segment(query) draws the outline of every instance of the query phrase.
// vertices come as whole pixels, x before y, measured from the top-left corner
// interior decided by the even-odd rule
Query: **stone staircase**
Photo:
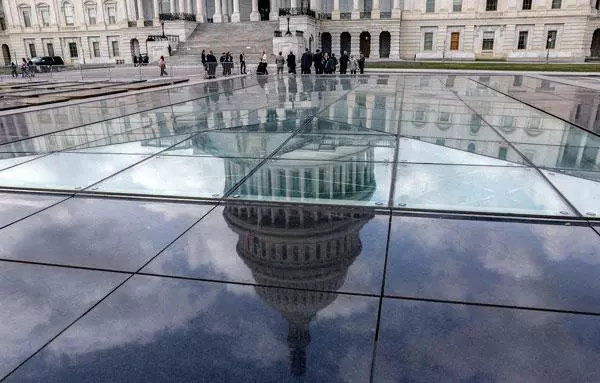
[[[180,43],[169,59],[171,65],[198,65],[201,61],[201,53],[204,48],[207,53],[212,49],[218,60],[222,52],[230,51],[234,57],[234,61],[237,65],[239,61],[239,54],[243,51],[246,55],[247,64],[257,64],[264,49],[272,59],[274,31],[278,29],[279,21],[270,21],[250,22],[246,21],[238,23],[199,23],[186,42]]]

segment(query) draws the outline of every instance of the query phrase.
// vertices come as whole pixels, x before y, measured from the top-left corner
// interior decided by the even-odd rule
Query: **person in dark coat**
[[[331,53],[332,66],[331,71],[332,74],[335,74],[338,63],[338,62],[337,58],[336,58],[334,53]]]
[[[214,79],[217,65],[217,59],[215,55],[214,56],[213,51],[210,51],[206,58],[207,64],[206,62],[207,68],[207,78],[212,79]]]
[[[292,51],[291,50],[287,57],[286,62],[287,60],[288,72],[291,74],[296,74],[296,58]]]
[[[240,66],[240,70],[241,74],[247,74],[246,71],[246,63],[245,56],[244,52],[241,52],[239,56]]]
[[[319,49],[317,49],[315,54],[313,56],[313,61],[315,68],[316,74],[323,74],[323,56]]]
[[[358,65],[360,74],[364,74],[365,62],[365,57],[363,53],[360,53],[360,56],[358,60]]]
[[[310,67],[311,69],[312,63],[312,54],[310,53],[308,48],[307,48],[301,59],[301,62],[302,74],[310,74],[311,72]]]
[[[349,61],[349,58],[347,54],[347,51],[344,51],[339,60],[340,67],[339,68],[339,73],[342,74],[346,74]]]
[[[206,58],[206,54],[204,48],[201,53],[201,61],[204,68],[206,69],[206,62],[207,62]]]

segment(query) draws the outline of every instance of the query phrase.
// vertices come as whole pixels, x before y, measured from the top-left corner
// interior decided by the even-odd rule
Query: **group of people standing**
[[[322,52],[318,49],[313,55],[307,48],[301,59],[301,74],[311,74],[311,68],[314,64],[315,72],[317,74],[335,74],[339,66],[339,74],[346,74],[350,71],[350,74],[356,74],[358,70],[362,74],[364,73],[365,63],[365,57],[361,52],[359,57],[357,58],[352,55],[348,55],[347,51],[344,51],[338,61],[334,53]]]
[[[33,63],[31,59],[22,58],[20,65],[21,75],[22,78],[29,77],[35,77],[35,68]],[[15,78],[19,77],[17,69],[18,67],[16,62],[11,62],[11,76]]]

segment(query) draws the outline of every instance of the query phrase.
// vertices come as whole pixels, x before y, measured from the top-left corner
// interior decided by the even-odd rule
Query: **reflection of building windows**
[[[486,0],[486,11],[496,11],[497,9],[497,0]]]
[[[512,116],[503,116],[502,119],[501,126],[502,130],[506,131],[507,132],[511,132],[514,128],[514,117]]]
[[[528,134],[533,135],[538,135],[542,133],[541,128],[541,118],[537,117],[533,117],[529,118],[528,123],[526,130]]]
[[[448,76],[445,83],[445,87],[448,88],[452,88],[454,87],[455,79],[456,76]]]
[[[507,158],[507,151],[508,151],[506,147],[500,147],[499,150],[498,154],[498,158],[502,160],[506,160]]]
[[[560,0],[552,0],[552,4],[551,8],[554,9],[560,9],[561,7],[561,5],[562,1]]]
[[[525,150],[524,149],[523,154],[529,161],[533,162],[535,158],[535,151],[531,150]]]
[[[108,24],[113,25],[114,25],[117,23],[116,18],[116,5],[112,4],[108,5],[107,5],[106,9],[108,17]]]
[[[95,6],[91,6],[87,8],[88,22],[89,25],[96,25],[97,23],[97,11]]]
[[[494,33],[493,31],[483,32],[482,49],[483,50],[493,50],[494,42]]]
[[[440,112],[438,119],[439,122],[446,123],[450,122],[450,113],[448,112]]]
[[[432,51],[433,49],[433,32],[425,32],[424,35],[424,46],[423,50],[426,51]]]
[[[436,145],[445,146],[445,139],[443,138],[437,138],[436,141]]]
[[[420,79],[420,86],[421,88],[425,88],[429,87],[429,77],[427,76],[421,76]]]
[[[93,57],[100,57],[100,48],[99,43],[98,41],[94,41],[93,43],[92,41]]]
[[[76,58],[78,57],[78,53],[77,44],[74,42],[69,42],[68,46],[69,48],[70,57],[72,58]]]
[[[532,0],[523,0],[522,7],[523,10],[531,10],[532,4]]]
[[[37,57],[36,48],[34,43],[30,43],[28,44],[29,46],[30,56],[33,57]]]
[[[475,144],[473,143],[469,143],[467,147],[467,151],[473,153],[475,153],[476,149]]]
[[[112,55],[113,57],[120,56],[119,44],[118,41],[113,40],[112,42],[111,40]]]
[[[414,111],[414,121],[418,123],[424,123],[426,120],[426,113],[424,109],[418,109]]]
[[[462,10],[462,0],[453,0],[453,12],[461,12]]]
[[[68,26],[73,26],[74,24],[74,10],[73,5],[69,3],[65,3],[63,7],[64,14],[65,20],[65,24]]]
[[[47,43],[46,45],[47,55],[49,56],[53,56],[55,55],[53,45],[53,43]]]
[[[546,49],[555,49],[556,44],[557,32],[556,30],[552,30],[548,31],[546,43]]]
[[[450,50],[452,51],[459,50],[460,33],[458,32],[452,32],[450,38]]]
[[[25,27],[30,27],[32,26],[31,21],[31,9],[28,7],[24,8],[22,8],[22,11],[21,11],[23,19],[23,23]]]
[[[46,27],[50,25],[50,14],[49,7],[45,6],[40,8],[40,16],[42,23],[42,25]]]
[[[477,134],[481,127],[482,123],[481,118],[477,115],[472,115],[471,117],[470,128],[470,132],[473,134]]]
[[[521,75],[516,75],[518,76],[514,76],[513,81],[513,86],[517,87],[522,86],[523,78],[523,76]]]

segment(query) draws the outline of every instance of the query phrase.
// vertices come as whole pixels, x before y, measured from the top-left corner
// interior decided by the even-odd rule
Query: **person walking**
[[[305,52],[302,56],[301,61],[301,70],[302,68],[301,74],[310,74],[311,72],[310,67],[311,69],[312,63],[312,54],[310,53],[308,48],[306,48]]]
[[[226,67],[225,63],[226,57],[226,53],[224,52],[222,52],[222,54],[219,59],[219,63],[221,64],[222,68],[222,75],[225,76],[226,76]]]
[[[166,71],[166,61],[164,57],[165,56],[160,56],[159,63],[160,72],[160,76],[165,76],[169,74]]]
[[[11,61],[11,76],[15,78],[18,78],[17,68],[17,64],[13,61]]]
[[[296,74],[296,58],[292,51],[291,50],[287,57],[287,61],[288,71],[290,74]]]
[[[347,54],[347,51],[344,51],[339,60],[340,67],[339,68],[339,73],[342,74],[346,74],[349,60],[349,58]]]
[[[335,74],[338,62],[337,58],[336,58],[334,53],[331,53],[332,66],[331,71],[332,74]]]
[[[261,57],[260,62],[257,69],[257,74],[266,75],[268,75],[267,64],[268,66],[267,55],[264,49]]]
[[[364,74],[365,62],[365,57],[363,53],[360,53],[360,56],[358,60],[358,65],[360,73],[360,74]]]
[[[229,76],[232,74],[233,62],[233,57],[231,53],[232,52],[227,52],[226,55],[225,61],[227,69],[227,76]]]
[[[22,58],[22,61],[20,66],[22,78],[29,77],[28,73],[27,72],[27,60],[24,58]]]
[[[240,66],[240,73],[243,74],[247,74],[246,71],[246,61],[244,52],[242,51],[239,56]]]
[[[323,58],[323,73],[326,74],[331,74],[331,69],[333,61],[327,52],[325,52]]]
[[[319,49],[317,49],[315,54],[313,56],[313,61],[315,68],[316,75],[317,74],[323,74],[323,56]]]
[[[355,75],[357,75],[356,74],[358,67],[358,62],[356,58],[352,55],[351,54],[349,61],[350,74]]]
[[[207,62],[206,58],[206,54],[204,48],[201,53],[201,59],[202,65],[205,71],[206,71],[206,62]]]
[[[277,72],[278,77],[280,73],[282,76],[285,62],[285,60],[282,54],[282,52],[279,52],[279,54],[276,58],[275,63],[276,61]]]

